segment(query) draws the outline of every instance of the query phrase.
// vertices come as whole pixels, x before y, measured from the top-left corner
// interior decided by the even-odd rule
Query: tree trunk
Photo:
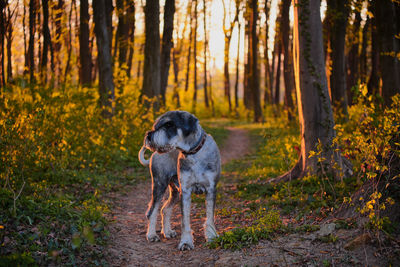
[[[360,59],[358,49],[360,42],[360,37],[359,39],[360,34],[361,14],[361,10],[356,10],[355,18],[352,25],[351,30],[348,35],[350,35],[348,38],[348,42],[351,44],[347,62],[348,62],[347,90],[348,105],[352,105],[353,94],[351,88],[357,84],[359,79],[359,65]]]
[[[13,31],[13,26],[11,22],[12,18],[13,18],[14,14],[12,14],[8,5],[8,20],[6,32],[7,44],[7,82],[10,82],[12,79],[13,74],[12,73],[12,45],[13,35],[12,37]]]
[[[380,92],[379,91],[379,84],[380,80],[379,73],[379,67],[380,63],[379,60],[379,48],[378,44],[379,40],[378,41],[379,36],[377,30],[377,22],[376,17],[372,17],[374,18],[371,18],[371,26],[370,24],[371,30],[371,72],[369,76],[368,83],[367,85],[369,94],[374,95],[375,95]],[[374,13],[374,9],[372,5],[372,3],[369,7],[369,11]]]
[[[333,114],[329,97],[326,77],[325,72],[325,65],[322,36],[322,27],[320,15],[320,0],[294,0],[294,47],[293,51],[294,57],[295,79],[298,100],[299,120],[301,128],[301,154],[299,160],[290,172],[270,181],[273,182],[286,181],[298,178],[308,174],[332,173],[337,178],[342,178],[341,171],[344,176],[352,175],[351,164],[341,156],[340,151],[332,142],[335,136]],[[310,152],[321,149],[319,156],[310,157]],[[339,173],[334,167],[335,163],[342,169]]]
[[[35,80],[34,73],[35,64],[34,59],[34,37],[36,29],[36,22],[35,24],[36,19],[36,15],[37,11],[36,12],[37,7],[36,0],[30,0],[29,5],[29,33],[28,54],[28,59],[29,79],[31,84],[33,84]]]
[[[391,97],[400,91],[400,72],[399,59],[397,56],[400,50],[398,41],[395,36],[399,33],[399,29],[396,29],[396,20],[399,20],[399,17],[396,18],[395,8],[398,3],[396,3],[391,0],[374,1],[375,8],[375,12],[374,14],[376,19],[377,29],[379,33],[379,65],[382,81],[382,96],[386,107],[390,106],[392,102]]]
[[[209,106],[208,94],[207,75],[207,53],[208,41],[207,32],[206,13],[207,15],[206,8],[206,0],[203,0],[203,19],[204,39],[204,87],[204,99],[206,108],[210,107]]]
[[[80,67],[80,84],[83,86],[91,86],[92,79],[92,60],[89,45],[89,37],[90,33],[89,28],[89,22],[90,18],[88,10],[89,9],[88,0],[80,0],[80,30],[79,35]]]
[[[133,58],[134,50],[134,44],[135,24],[135,5],[134,1],[129,1],[127,10],[127,14],[129,31],[129,53],[127,65],[127,75],[129,79],[131,76],[131,71]]]
[[[4,47],[5,39],[5,25],[6,25],[5,21],[5,17],[6,3],[4,0],[0,0],[0,49],[1,47],[0,56],[0,87],[4,88],[5,86],[5,71],[4,66],[5,68],[4,59],[5,51]]]
[[[348,114],[348,102],[346,90],[346,79],[345,56],[345,43],[346,29],[349,12],[349,0],[328,0],[328,9],[331,9],[332,15],[330,40],[332,52],[331,56],[332,62],[332,73],[330,77],[330,82],[332,102],[346,117]]]
[[[193,80],[194,85],[194,89],[192,103],[192,111],[194,114],[196,110],[197,100],[197,55],[197,34],[198,20],[197,15],[198,17],[198,11],[197,13],[198,8],[198,4],[197,0],[194,0],[195,7],[194,14],[195,23],[194,30],[193,56],[194,60],[194,82]]]
[[[252,14],[251,15],[251,52],[250,50],[251,56],[251,82],[252,80],[251,88],[253,101],[254,115],[254,122],[262,122],[262,114],[260,102],[260,80],[259,76],[258,57],[259,56],[258,51],[258,36],[257,32],[258,10],[258,0],[252,0],[251,3]]]
[[[290,33],[289,18],[289,12],[291,0],[283,0],[282,4],[281,25],[281,31],[283,50],[284,62],[283,60],[284,70],[285,96],[285,107],[287,111],[288,119],[290,121],[292,120],[293,116],[292,112],[294,111],[294,106],[292,98],[293,86],[294,86],[293,75],[292,68],[293,70],[289,49],[289,37]]]
[[[114,54],[114,58],[118,48],[118,63],[119,67],[126,70],[127,66],[127,56],[130,39],[130,35],[129,33],[130,29],[129,16],[131,16],[129,12],[129,8],[126,4],[126,0],[117,0],[116,3],[118,18],[118,23],[116,35],[115,39]]]
[[[161,53],[161,61],[160,65],[161,71],[160,82],[161,88],[160,86],[161,100],[164,107],[166,102],[165,98],[168,81],[169,72],[171,59],[171,50],[173,46],[173,41],[172,39],[174,23],[175,4],[175,0],[166,0],[164,10],[164,23]]]
[[[68,75],[70,71],[70,65],[72,53],[72,13],[74,5],[76,5],[76,0],[72,0],[71,3],[68,21],[68,26],[69,28],[68,33],[68,37],[66,41],[67,53],[67,59],[66,66],[64,72],[64,85],[67,81]]]
[[[238,25],[237,23],[238,29],[238,45],[237,49],[236,66],[236,77],[234,91],[234,92],[235,107],[236,111],[239,106],[238,99],[239,91],[238,86],[239,88],[239,72],[240,46],[240,38],[241,28],[241,24],[238,20]]]
[[[106,4],[106,0],[97,0],[93,2],[93,10],[95,27],[96,41],[98,50],[99,88],[99,94],[100,96],[99,103],[102,110],[102,115],[107,118],[113,117],[114,112],[114,106],[113,104],[115,100],[114,85],[113,79],[112,60],[110,46],[111,40],[107,26],[106,15],[107,9]]]
[[[368,75],[367,58],[367,54],[368,42],[370,34],[370,28],[371,21],[368,17],[363,27],[362,32],[361,50],[359,60],[360,60],[359,65],[360,63],[360,73],[359,71],[360,79],[361,83],[366,83],[367,81]]]
[[[264,102],[264,108],[265,108],[267,104],[271,104],[272,102],[272,97],[271,93],[272,93],[271,87],[272,87],[271,73],[271,69],[269,61],[268,45],[269,33],[269,21],[270,3],[271,5],[270,0],[266,0],[265,3],[265,8],[264,8],[266,20],[265,27],[265,32],[266,30],[265,37],[264,51],[265,71],[265,76],[264,83],[265,81]]]
[[[48,0],[42,0],[43,18],[42,30],[43,32],[43,47],[41,65],[41,75],[43,80],[43,77],[46,83],[47,71],[48,53],[50,48],[50,50],[51,54],[53,54],[50,31],[49,28],[49,13]],[[52,63],[52,67],[54,67],[53,65]]]
[[[189,87],[189,77],[190,71],[191,53],[192,40],[193,32],[193,20],[192,11],[193,1],[191,0],[188,9],[189,14],[190,12],[190,26],[189,41],[188,39],[189,45],[188,49],[187,62],[186,72],[185,87],[185,92],[187,92]]]
[[[174,89],[173,98],[175,101],[177,110],[180,106],[180,99],[178,90],[179,84],[179,67],[178,62],[179,58],[180,50],[175,49],[176,47],[173,50],[173,61],[174,79]]]
[[[250,66],[251,58],[250,54],[251,46],[251,42],[250,40],[251,36],[250,32],[251,32],[250,24],[249,19],[250,21],[250,13],[248,3],[246,3],[246,7],[245,16],[246,20],[245,25],[245,55],[246,59],[244,63],[243,87],[243,98],[244,106],[248,109],[252,109],[252,99],[251,88],[250,83],[251,85],[250,74]]]
[[[159,26],[160,22],[159,15],[159,0],[147,0],[145,7],[145,32],[144,63],[143,79],[142,94],[150,99],[155,97],[153,106],[156,111],[159,107],[160,83],[160,43]],[[145,100],[145,104],[148,105],[147,100]]]
[[[277,40],[278,44],[277,43],[278,48],[277,57],[277,64],[275,80],[275,89],[274,100],[274,104],[278,106],[280,101],[280,87],[281,69],[281,63],[282,45],[280,41],[281,40]]]

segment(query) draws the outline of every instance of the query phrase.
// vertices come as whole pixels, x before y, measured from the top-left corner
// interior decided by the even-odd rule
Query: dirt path
[[[191,215],[195,249],[191,251],[181,251],[177,250],[180,234],[180,210],[177,206],[174,211],[175,216],[172,220],[172,225],[178,234],[177,238],[169,239],[162,238],[160,232],[160,224],[158,224],[158,233],[161,238],[160,242],[150,243],[145,239],[147,220],[145,216],[147,205],[151,197],[151,183],[150,178],[127,190],[128,194],[115,196],[115,209],[111,212],[115,222],[110,224],[110,244],[106,256],[107,262],[112,266],[249,266],[317,266],[321,264],[333,266],[338,264],[342,266],[365,265],[381,265],[371,257],[363,259],[364,255],[372,255],[374,251],[366,251],[366,247],[358,248],[359,251],[348,252],[343,249],[344,244],[358,235],[353,231],[340,230],[334,234],[340,239],[335,243],[323,243],[317,240],[317,233],[299,233],[282,235],[272,241],[261,241],[256,245],[240,251],[234,251],[219,249],[208,249],[203,234],[203,224],[205,219],[204,198],[193,199]],[[221,151],[222,160],[223,164],[240,157],[249,152],[250,142],[248,131],[235,128],[228,128],[230,133]],[[230,183],[228,177],[221,177],[221,201],[217,201],[217,215],[219,210],[246,206],[245,202],[231,201],[226,197],[228,193],[234,192],[236,185],[233,179]],[[218,231],[222,232],[232,228],[239,224],[244,225],[248,223],[238,214],[223,215],[219,213],[216,217],[216,226]]]

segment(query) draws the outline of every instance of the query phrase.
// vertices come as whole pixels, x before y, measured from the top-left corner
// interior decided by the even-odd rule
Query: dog
[[[192,232],[190,222],[191,198],[192,192],[197,194],[206,193],[206,221],[204,225],[204,234],[208,242],[212,240],[218,236],[214,222],[214,215],[216,195],[216,188],[221,172],[221,162],[219,149],[212,136],[207,134],[200,125],[198,119],[191,113],[184,111],[168,111],[156,120],[151,131],[146,132],[144,143],[138,154],[139,160],[143,166],[150,165],[150,171],[152,178],[152,197],[146,215],[148,219],[147,240],[152,242],[161,240],[156,233],[156,222],[162,198],[167,187],[169,187],[169,197],[162,207],[162,233],[166,239],[176,237],[176,232],[172,230],[170,220],[173,207],[180,199],[182,216],[181,227],[182,231],[180,242],[178,246],[178,250],[190,250],[194,248]],[[145,159],[144,155],[146,148],[154,152],[149,160]]]

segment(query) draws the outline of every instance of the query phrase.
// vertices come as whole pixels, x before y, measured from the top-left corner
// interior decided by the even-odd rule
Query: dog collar
[[[186,155],[190,155],[195,154],[202,148],[205,142],[207,134],[203,131],[201,140],[199,142],[195,147],[186,152],[187,151],[182,151],[182,154]]]

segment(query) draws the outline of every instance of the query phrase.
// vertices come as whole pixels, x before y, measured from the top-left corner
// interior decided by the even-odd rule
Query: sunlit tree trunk
[[[127,11],[127,15],[128,21],[127,21],[129,29],[129,49],[127,65],[127,75],[130,79],[131,75],[132,64],[134,52],[134,45],[135,25],[135,5],[134,1],[129,1]]]
[[[267,104],[271,104],[272,102],[272,94],[271,86],[272,88],[271,71],[271,67],[269,61],[268,45],[269,33],[269,20],[270,6],[271,2],[270,0],[266,0],[264,9],[265,13],[266,20],[265,27],[265,36],[264,53],[265,71],[264,84],[265,82],[264,101],[264,108],[265,108]]]
[[[208,93],[207,74],[207,49],[208,45],[207,28],[206,17],[207,19],[206,4],[206,0],[203,0],[203,19],[204,39],[204,84],[204,99],[206,108],[210,107],[209,106]]]
[[[90,35],[89,26],[89,22],[90,18],[88,10],[89,8],[88,0],[80,0],[80,26],[79,39],[80,47],[79,45],[80,57],[80,84],[84,86],[91,86],[92,79],[92,59],[89,46],[89,33]]]
[[[107,118],[112,117],[114,113],[114,106],[113,104],[115,99],[114,86],[112,66],[112,60],[110,47],[111,39],[107,26],[106,17],[106,0],[97,0],[93,2],[93,9],[95,28],[96,40],[98,52],[99,86],[99,94],[100,96],[99,103],[102,110],[102,115]]]
[[[253,102],[254,114],[254,122],[262,122],[262,114],[260,102],[260,82],[258,60],[259,55],[258,52],[258,35],[257,31],[258,13],[258,0],[251,0],[251,11],[252,9],[250,24],[251,22],[251,52],[250,50],[251,56],[251,89]]]
[[[193,86],[194,92],[193,90],[192,109],[193,114],[196,110],[197,100],[197,54],[197,37],[198,17],[198,4],[197,0],[194,0],[195,7],[194,12],[195,25],[194,27],[193,48],[194,68],[194,77]]]
[[[188,11],[190,15],[190,21],[189,26],[190,24],[190,30],[188,44],[188,48],[187,61],[186,72],[185,87],[185,92],[188,91],[189,85],[190,64],[191,60],[191,51],[192,45],[193,27],[193,21],[192,10],[193,2],[194,1],[190,0],[190,2],[188,5]]]
[[[149,98],[155,98],[154,107],[157,111],[159,107],[160,83],[160,43],[159,26],[160,22],[159,15],[160,14],[159,7],[159,0],[147,0],[145,8],[145,36],[144,59],[143,82],[142,91],[142,95],[143,95]]]
[[[169,72],[171,59],[171,50],[173,46],[173,41],[172,39],[174,23],[175,4],[175,0],[166,0],[164,10],[164,23],[161,53],[161,66],[160,64],[161,72],[160,80],[161,88],[160,86],[161,98],[162,104],[165,105],[165,98],[168,81]]]
[[[308,174],[332,173],[337,179],[352,174],[351,164],[341,156],[340,151],[332,141],[335,136],[333,114],[329,97],[326,77],[325,72],[325,64],[322,37],[322,27],[320,15],[319,0],[294,0],[294,47],[293,51],[294,57],[295,79],[298,102],[299,119],[301,130],[301,154],[299,160],[291,171],[277,178],[272,180],[273,182],[282,181],[286,181],[304,176]],[[310,157],[310,151],[316,151],[318,146],[321,151],[319,156]],[[335,164],[340,167],[340,171],[334,168]]]
[[[290,122],[293,117],[294,106],[292,96],[294,83],[293,78],[293,66],[291,61],[289,46],[289,37],[290,33],[289,18],[289,11],[291,3],[291,0],[283,0],[282,4],[281,25],[281,31],[283,50],[283,54],[284,58],[283,63],[284,67],[283,69],[284,73],[285,93],[285,107],[287,111],[288,119]]]

